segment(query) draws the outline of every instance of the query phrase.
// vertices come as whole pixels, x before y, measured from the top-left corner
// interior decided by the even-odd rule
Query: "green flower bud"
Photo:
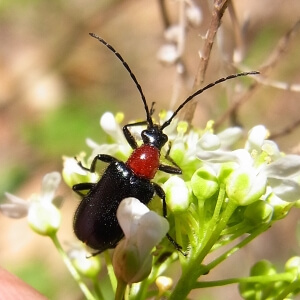
[[[295,257],[291,257],[286,263],[285,266],[285,270],[288,272],[293,272],[297,278],[298,276],[299,278],[300,270],[300,257],[298,256],[293,256]]]
[[[277,273],[275,267],[272,263],[267,260],[261,260],[254,264],[252,268],[251,267],[250,275],[252,276],[269,275],[273,275]]]
[[[184,161],[185,153],[186,149],[185,148],[184,143],[180,142],[174,142],[172,145],[171,152],[170,150],[170,155],[174,161],[178,164],[180,164]]]
[[[282,200],[274,194],[272,193],[267,197],[266,202],[273,207],[274,212],[273,213],[272,219],[275,220],[279,220],[285,217],[293,206],[294,203],[287,202]]]
[[[191,184],[192,190],[194,194],[198,199],[199,200],[205,200],[211,197],[216,193],[219,188],[218,180],[213,169],[208,166],[204,166],[200,168],[199,168],[193,175],[191,179]]]
[[[94,256],[91,256],[87,257],[87,253],[84,251],[75,251],[76,253],[71,254],[71,258],[74,266],[78,271],[80,273],[86,277],[91,278],[95,278],[99,273],[101,269],[101,265],[98,257]]]
[[[218,178],[219,182],[226,183],[226,181],[229,176],[236,168],[236,163],[232,162],[224,162],[226,163],[222,163],[220,168]]]
[[[262,200],[255,201],[257,202],[252,203],[246,207],[244,214],[245,219],[253,225],[257,225],[263,223],[267,223],[271,221],[273,213],[273,209],[271,205]]]
[[[164,188],[166,195],[166,202],[167,204],[169,209],[174,213],[179,213],[186,212],[190,204],[190,199],[189,190],[184,180],[177,176],[171,176],[164,184]]]
[[[28,217],[28,222],[31,228],[37,233],[41,235],[50,236],[56,233],[59,228],[61,220],[61,215],[59,210],[50,202],[43,201],[45,202],[38,202],[32,203],[29,209],[27,219]]]
[[[266,285],[259,283],[253,283],[249,282],[251,283],[242,283],[239,285],[239,289],[240,293],[243,298],[243,299],[250,300],[257,299],[258,295],[262,294],[264,289],[270,290],[270,287],[267,283]],[[253,276],[273,275],[277,273],[275,268],[269,261],[265,260],[262,260],[258,262],[251,268],[250,275]]]
[[[237,205],[244,206],[248,205],[258,200],[261,196],[265,194],[266,189],[267,179],[265,175],[261,173],[257,174],[257,172],[253,169],[239,168],[231,173],[227,181],[226,190],[227,194],[231,201],[234,201]]]
[[[118,279],[129,284],[142,281],[143,279],[147,278],[151,271],[152,267],[152,258],[150,255],[142,257],[140,257],[139,250],[136,245],[129,243],[128,244],[126,240],[122,240],[115,249],[113,257],[113,265],[115,274]]]

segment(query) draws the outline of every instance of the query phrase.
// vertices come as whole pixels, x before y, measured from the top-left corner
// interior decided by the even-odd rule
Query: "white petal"
[[[268,132],[264,125],[258,125],[254,127],[249,131],[248,138],[245,148],[250,152],[253,150],[258,150],[259,152],[264,141],[267,138]]]
[[[63,159],[65,160],[63,161],[64,167],[64,172],[69,175],[74,174],[72,173],[77,173],[77,174],[85,176],[87,173],[87,171],[80,167],[77,160],[75,158],[71,157],[65,157]]]
[[[22,218],[26,216],[28,212],[29,203],[26,201],[20,198],[9,193],[5,193],[6,197],[7,197],[8,201],[0,205],[0,211],[6,216],[12,218]]]
[[[204,150],[211,151],[219,149],[220,145],[220,140],[218,136],[210,133],[205,133],[200,139],[198,142],[198,146],[199,146]]]
[[[282,157],[268,165],[264,168],[264,172],[268,177],[279,178],[287,178],[296,176],[300,175],[300,156],[296,155],[287,155],[284,157]]]
[[[202,151],[197,153],[197,157],[203,160],[210,162],[216,163],[231,162],[235,162],[239,164],[244,167],[250,166],[254,163],[253,162],[252,158],[248,151],[247,151],[243,149],[237,149],[239,150],[231,151]]]
[[[120,126],[116,120],[115,116],[111,113],[109,112],[107,112],[103,114],[100,120],[100,125],[105,132],[113,138],[116,143],[121,144],[125,144],[126,142],[123,132]],[[101,153],[103,152],[99,152],[97,153]]]
[[[271,186],[274,193],[276,195],[283,201],[292,202],[299,200],[300,200],[300,187],[299,183],[291,179],[286,179],[280,180],[282,179],[269,178],[268,181],[269,185]]]
[[[42,181],[41,200],[42,201],[50,202],[54,199],[55,193],[59,185],[61,180],[61,176],[60,173],[56,172],[52,172],[45,175]]]
[[[147,206],[146,206],[137,199],[132,197],[128,198],[123,199],[119,205],[117,212],[117,218],[126,238],[130,238],[131,236],[135,234],[138,228],[137,224],[140,217],[149,212],[149,210]]]
[[[221,146],[223,149],[227,149],[228,148],[238,141],[242,136],[243,132],[242,128],[238,127],[230,127],[219,133],[217,135],[219,138],[221,142]]]
[[[261,149],[267,153],[272,159],[274,161],[280,158],[281,156],[281,154],[277,144],[274,142],[269,140],[265,140],[263,144]]]
[[[149,212],[142,216],[139,221],[139,225],[137,233],[137,244],[139,251],[141,257],[146,257],[150,252],[162,239],[167,233],[169,229],[169,223],[165,218],[160,216],[156,213],[150,210]]]

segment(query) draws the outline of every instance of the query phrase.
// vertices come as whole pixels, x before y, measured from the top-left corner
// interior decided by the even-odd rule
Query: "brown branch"
[[[200,61],[198,65],[197,71],[194,82],[192,91],[194,92],[199,89],[204,81],[205,75],[207,68],[211,52],[216,35],[217,31],[221,24],[221,20],[225,11],[227,7],[228,0],[214,0],[214,4],[211,19],[210,25],[206,35],[205,41],[202,52],[200,54]],[[186,109],[183,117],[186,121],[191,122],[193,118],[195,110],[196,104],[194,101],[189,105],[189,109]]]
[[[281,61],[282,57],[287,51],[292,39],[300,28],[300,19],[294,25],[279,41],[263,65],[259,69],[263,77],[268,73]],[[231,114],[236,114],[236,110],[243,104],[250,99],[251,96],[256,90],[259,86],[259,78],[258,81],[252,84],[247,91],[240,96],[237,100],[232,103],[226,111],[215,123],[215,128],[219,127]]]
[[[213,9],[212,14],[211,21],[204,44],[202,53],[200,55],[200,60],[193,87],[193,91],[199,89],[204,80],[206,71],[210,56],[212,48],[218,29],[220,26],[222,17],[227,7],[228,0],[215,0]]]

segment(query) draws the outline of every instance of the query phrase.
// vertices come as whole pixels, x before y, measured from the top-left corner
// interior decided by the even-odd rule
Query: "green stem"
[[[99,285],[99,281],[98,277],[96,277],[93,279],[93,283],[95,294],[97,295],[97,299],[102,300],[104,300],[104,297],[101,290]]]
[[[117,280],[115,276],[112,264],[111,258],[109,252],[110,251],[105,251],[104,254],[105,261],[107,268],[108,274],[113,291],[115,294],[117,287]]]
[[[221,255],[210,263],[206,265],[207,272],[208,271],[212,269],[225,260],[230,256],[246,245],[248,244],[259,235],[264,232],[269,228],[269,224],[265,226],[261,227],[252,232],[251,234],[242,241]]]
[[[190,257],[189,262],[185,269],[184,269],[181,277],[178,282],[169,299],[172,300],[181,299],[185,299],[193,287],[198,278],[202,275],[205,268],[201,268],[201,263],[215,243],[218,239],[222,231],[225,227],[229,220],[232,214],[236,210],[237,205],[231,201],[229,201],[224,212],[223,212],[221,216],[220,221],[214,230],[210,233],[207,241],[200,250],[195,253]]]
[[[280,273],[282,274],[266,275],[254,276],[248,277],[236,278],[232,278],[224,280],[211,281],[201,282],[196,282],[193,286],[194,289],[201,288],[214,287],[221,286],[238,283],[256,283],[265,284],[275,282],[283,281],[290,282],[294,279],[293,274],[289,273]],[[284,299],[284,297],[282,298],[277,298],[280,299]],[[299,286],[299,280],[298,283],[298,288]]]
[[[124,298],[125,293],[127,285],[124,281],[120,280],[118,280],[116,292],[115,296],[115,300],[123,300]]]
[[[62,258],[69,271],[75,280],[78,284],[81,290],[85,296],[87,300],[96,300],[96,299],[92,294],[88,288],[82,280],[81,276],[80,275],[77,271],[75,267],[73,265],[68,256],[63,249],[58,239],[56,234],[54,234],[50,236],[55,246]]]
[[[299,289],[300,287],[300,280],[296,280],[294,281],[287,286],[279,295],[274,298],[274,300],[277,300],[286,299],[289,294],[294,292],[294,291]]]

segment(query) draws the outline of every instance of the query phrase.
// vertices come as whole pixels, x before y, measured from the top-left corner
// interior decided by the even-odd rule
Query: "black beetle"
[[[90,168],[85,168],[79,161],[79,165],[84,169],[91,172],[95,172],[96,164],[98,160],[109,163],[101,178],[97,183],[81,183],[73,186],[73,190],[83,197],[81,202],[76,211],[74,219],[74,231],[78,239],[97,251],[95,255],[107,249],[115,247],[124,235],[116,217],[116,211],[121,201],[125,198],[130,197],[134,197],[138,199],[147,206],[155,194],[162,199],[163,211],[163,216],[167,218],[167,210],[164,191],[159,185],[151,181],[158,170],[172,174],[182,174],[181,169],[169,158],[170,162],[174,165],[166,165],[160,163],[160,151],[168,140],[168,136],[162,132],[167,127],[182,108],[197,95],[215,85],[230,79],[242,76],[258,74],[256,71],[234,74],[210,84],[192,94],[176,109],[170,118],[161,125],[153,124],[152,115],[154,111],[153,104],[150,111],[140,84],[128,65],[121,56],[114,48],[101,38],[91,32],[90,35],[98,40],[114,53],[123,64],[137,87],[141,96],[144,106],[146,114],[146,121],[128,124],[123,127],[123,132],[128,143],[132,147],[133,151],[129,158],[125,163],[107,154],[99,154],[94,158]],[[130,132],[129,127],[146,124],[147,128],[141,133],[143,143],[139,148],[136,141]],[[169,234],[167,234],[168,239],[172,242],[176,249],[183,253],[181,248]],[[88,190],[86,195],[81,192]]]

